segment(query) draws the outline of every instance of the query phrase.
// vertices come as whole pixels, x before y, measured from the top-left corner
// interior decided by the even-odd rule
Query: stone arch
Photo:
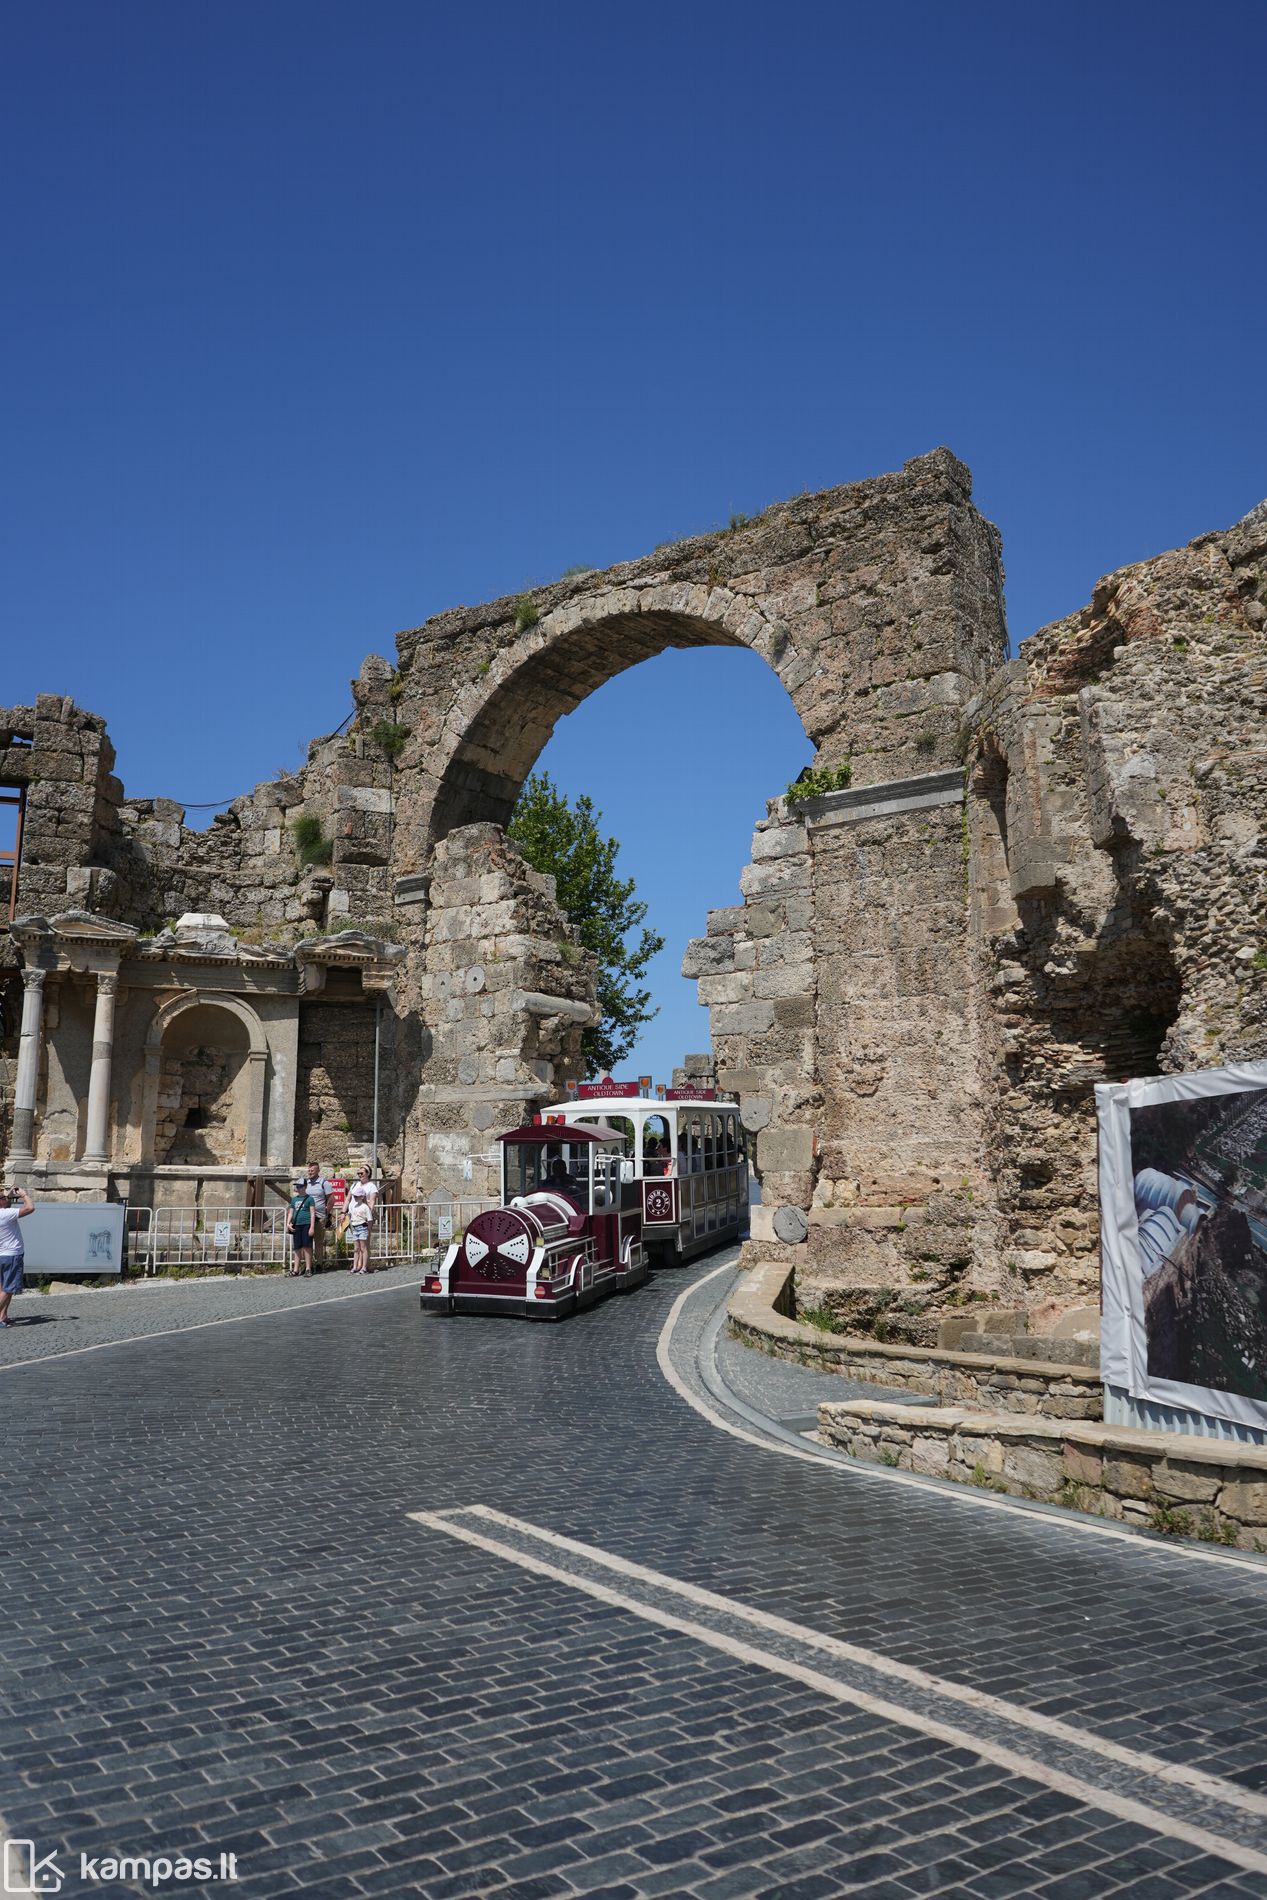
[[[997,665],[1005,646],[998,536],[972,508],[969,471],[940,449],[891,475],[781,503],[718,532],[657,549],[640,560],[569,576],[525,595],[452,610],[398,636],[398,670],[382,685],[382,718],[404,736],[395,779],[390,863],[398,878],[427,873],[436,844],[456,828],[483,822],[505,825],[520,787],[560,717],[620,672],[673,646],[744,645],[764,657],[785,686],[821,766],[841,766],[852,752],[855,782],[880,783],[955,765],[962,708]]]
[[[935,1195],[943,1167],[962,1178],[979,1146],[980,1110],[969,1073],[961,735],[967,707],[994,675],[1006,646],[998,534],[973,508],[968,470],[940,449],[887,476],[776,504],[758,516],[602,571],[576,572],[526,595],[455,608],[397,636],[397,669],[364,687],[360,712],[389,727],[396,747],[387,863],[396,907],[418,948],[416,1002],[432,1038],[426,1076],[405,1114],[421,1186],[448,1185],[456,1158],[474,1158],[481,1130],[547,1101],[572,1057],[568,1026],[589,1018],[591,974],[567,953],[567,920],[503,835],[518,794],[561,717],[622,672],[673,647],[743,646],[766,660],[787,692],[821,768],[850,768],[819,783],[823,795],[772,801],[740,881],[742,903],[711,912],[684,965],[709,1009],[719,1080],[747,1101],[772,1218],[753,1242],[777,1250],[808,1239],[817,1260],[837,1263],[852,1195]],[[894,1229],[887,1202],[857,1247],[861,1271],[883,1270]],[[340,800],[349,808],[364,800],[365,758],[353,747]],[[938,1120],[930,1125],[923,1090],[929,1048],[937,1050]],[[825,1163],[820,1128],[836,1130],[829,1201],[817,1200]],[[967,1212],[941,1222],[946,1251],[960,1259]],[[451,984],[468,969],[488,988],[463,1002]],[[336,837],[335,877],[345,856]]]
[[[257,1171],[265,1164],[265,1112],[268,1060],[268,1044],[260,1017],[242,998],[214,991],[189,990],[158,1008],[146,1036],[142,1123],[142,1160],[149,1165],[155,1165],[164,1041],[171,1027],[190,1010],[205,1009],[226,1013],[245,1034],[246,1105],[244,1151],[244,1166]]]
[[[559,720],[617,675],[668,650],[712,645],[749,648],[765,658],[786,688],[812,740],[812,706],[804,689],[815,673],[813,662],[800,653],[787,627],[758,600],[704,585],[628,589],[577,599],[550,613],[506,648],[456,704],[429,762],[435,774],[428,808],[417,833],[424,862],[437,841],[458,826],[476,822],[507,823],[521,789]]]

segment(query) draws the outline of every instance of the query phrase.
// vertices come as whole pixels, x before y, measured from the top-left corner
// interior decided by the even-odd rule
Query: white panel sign
[[[1102,1279],[1101,1376],[1132,1396],[1261,1429],[1267,1426],[1267,1061],[1198,1073],[1096,1087],[1099,1130]]]
[[[105,1274],[121,1272],[126,1209],[125,1203],[41,1203],[21,1221],[26,1273],[40,1275]]]
[[[230,1220],[223,1220],[214,1222],[213,1246],[218,1249],[231,1247],[232,1239],[232,1224]]]

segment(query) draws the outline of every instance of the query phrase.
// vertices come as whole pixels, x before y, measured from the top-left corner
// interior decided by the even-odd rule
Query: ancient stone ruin
[[[1008,662],[998,534],[973,508],[968,470],[941,449],[894,474],[776,505],[754,520],[516,598],[456,609],[398,637],[396,661],[364,661],[348,730],[314,741],[302,771],[256,787],[199,833],[175,803],[127,799],[101,719],[52,694],[0,713],[0,790],[23,801],[3,955],[0,1116],[10,1172],[44,1196],[124,1195],[143,1203],[250,1201],[297,1162],[370,1160],[378,1101],[377,1164],[405,1199],[480,1195],[493,1187],[492,1138],[563,1092],[594,1004],[593,970],[545,877],[530,871],[504,833],[511,808],[558,719],[614,674],[671,646],[748,645],[777,671],[838,790],[768,804],[735,907],[710,911],[683,965],[710,1011],[717,1079],[739,1098],[762,1188],[748,1253],[796,1265],[800,1300],[919,1343],[971,1301],[1015,1308],[1040,1332],[1095,1297],[1097,1257],[1093,1083],[1267,1054],[1265,682],[1267,503],[1238,525],[1103,580],[1086,610],[1037,634]]]

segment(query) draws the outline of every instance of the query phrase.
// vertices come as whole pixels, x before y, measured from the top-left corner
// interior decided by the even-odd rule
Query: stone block
[[[943,1319],[938,1323],[937,1338],[938,1345],[949,1348],[958,1347],[963,1338],[973,1332],[976,1322],[971,1316],[958,1315]],[[843,1214],[846,1210],[836,1210]]]
[[[749,1222],[750,1237],[753,1242],[772,1243],[776,1240],[774,1225],[774,1207],[764,1202],[750,1207]]]
[[[1188,1465],[1168,1457],[1155,1469],[1154,1478],[1156,1490],[1160,1497],[1188,1503],[1213,1503],[1219,1492],[1222,1475],[1216,1468],[1194,1464]]]
[[[775,1020],[775,1005],[767,1000],[717,1006],[712,1012],[712,1026],[715,1035],[761,1035],[772,1028]]]
[[[763,1175],[767,1173],[803,1173],[811,1169],[813,1161],[814,1139],[812,1128],[779,1129],[766,1127],[758,1134],[756,1148],[757,1165]]]
[[[752,859],[754,863],[781,859],[808,852],[808,833],[803,825],[788,825],[757,832],[752,842]]]
[[[726,937],[747,931],[750,915],[748,907],[742,904],[713,910],[707,913],[706,928],[709,937]]]
[[[1267,1525],[1267,1479],[1261,1478],[1235,1479],[1223,1485],[1218,1498],[1219,1508],[1223,1514],[1243,1524],[1256,1526]]]
[[[1044,1497],[1052,1496],[1058,1491],[1065,1478],[1062,1452],[1033,1445],[1008,1443],[1005,1447],[1005,1472],[1010,1479]]]
[[[911,1470],[930,1475],[945,1476],[951,1461],[951,1445],[948,1437],[924,1435],[914,1437],[911,1449]]]
[[[736,1003],[748,1000],[754,993],[754,976],[747,972],[699,976],[698,981],[698,996],[701,1003],[710,1006]]]
[[[1152,1501],[1154,1494],[1151,1461],[1115,1452],[1105,1457],[1103,1468],[1103,1483],[1105,1490],[1122,1499]]]
[[[768,894],[779,895],[795,891],[807,891],[809,887],[809,862],[807,858],[797,857],[763,864],[749,864],[740,875],[740,888],[746,898],[759,898]]]
[[[735,945],[733,937],[718,936],[690,940],[681,964],[681,974],[688,979],[695,979],[727,972],[734,968]]]
[[[1102,1454],[1097,1450],[1066,1442],[1063,1448],[1063,1468],[1065,1476],[1076,1483],[1098,1488],[1102,1484],[1103,1472]]]
[[[758,968],[748,980],[751,994],[758,999],[784,999],[792,997],[811,998],[814,992],[814,972],[811,964],[782,966],[771,969]],[[708,1001],[701,982],[700,1001]]]

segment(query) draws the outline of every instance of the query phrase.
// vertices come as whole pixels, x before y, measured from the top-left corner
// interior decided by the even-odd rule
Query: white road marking
[[[671,1362],[670,1343],[685,1303],[701,1288],[722,1273],[733,1270],[734,1261],[727,1261],[683,1290],[672,1306],[657,1341],[656,1358],[663,1377],[680,1397],[715,1428],[759,1448],[817,1467],[842,1478],[901,1485],[920,1491],[924,1496],[987,1511],[1001,1511],[1054,1531],[1087,1535],[1124,1544],[1139,1556],[1227,1566],[1267,1579],[1263,1564],[1252,1557],[1180,1543],[1160,1544],[1113,1523],[1069,1513],[1067,1517],[1036,1512],[1020,1500],[980,1492],[970,1486],[925,1479],[897,1469],[859,1461],[830,1458],[766,1437],[724,1417],[686,1385]]]
[[[22,1864],[28,1861],[28,1854],[10,1856],[9,1844],[25,1837],[14,1837],[0,1816],[0,1863],[3,1867],[4,1891],[6,1895],[31,1896],[37,1891],[30,1885],[29,1870]]]
[[[422,1511],[409,1514],[411,1520],[557,1583],[565,1584],[650,1623],[678,1632],[739,1661],[797,1681],[817,1693],[969,1752],[1025,1779],[1037,1782],[1079,1802],[1228,1860],[1251,1871],[1267,1873],[1267,1854],[1135,1799],[1094,1785],[1003,1744],[852,1686],[777,1653],[727,1635],[693,1619],[630,1597],[627,1593],[522,1550],[456,1521],[455,1517],[473,1515],[504,1522],[548,1544],[557,1543],[614,1572],[634,1575],[688,1601],[701,1599],[745,1620],[808,1641],[815,1635],[744,1605],[734,1603],[594,1548],[572,1542],[478,1505],[455,1511]],[[1257,1813],[1257,1796],[1215,1778],[1176,1771],[1163,1777],[1195,1788],[1201,1783],[1217,1788],[1220,1801]],[[966,1702],[963,1689],[928,1676],[927,1686]],[[1126,1759],[1152,1775],[1151,1758],[1123,1750],[1110,1758]],[[1034,1713],[996,1704],[1012,1720]],[[1095,1740],[1072,1731],[1080,1748],[1090,1748]],[[876,1659],[893,1675],[899,1670],[885,1658]],[[813,1646],[824,1647],[833,1639],[816,1637]],[[1114,1746],[1100,1743],[1097,1753]]]
[[[698,1606],[721,1612],[770,1633],[788,1637],[842,1661],[885,1674],[912,1687],[960,1703],[971,1710],[1024,1727],[1142,1774],[1202,1792],[1205,1797],[1238,1807],[1252,1815],[1267,1818],[1267,1796],[1192,1767],[1129,1748],[1036,1711],[903,1663],[878,1652],[819,1632],[744,1603],[681,1580],[483,1505],[465,1507],[461,1515],[478,1517],[577,1556],[597,1566],[670,1592]]]
[[[305,1304],[268,1308],[254,1312],[230,1315],[186,1326],[151,1331],[1,1364],[0,1373],[8,1373],[26,1367],[50,1364],[67,1357],[82,1355],[142,1341],[179,1336],[213,1327],[222,1326],[280,1314],[309,1312],[382,1294],[406,1290],[413,1283],[397,1281],[390,1286],[359,1289],[353,1293],[317,1299]]]

